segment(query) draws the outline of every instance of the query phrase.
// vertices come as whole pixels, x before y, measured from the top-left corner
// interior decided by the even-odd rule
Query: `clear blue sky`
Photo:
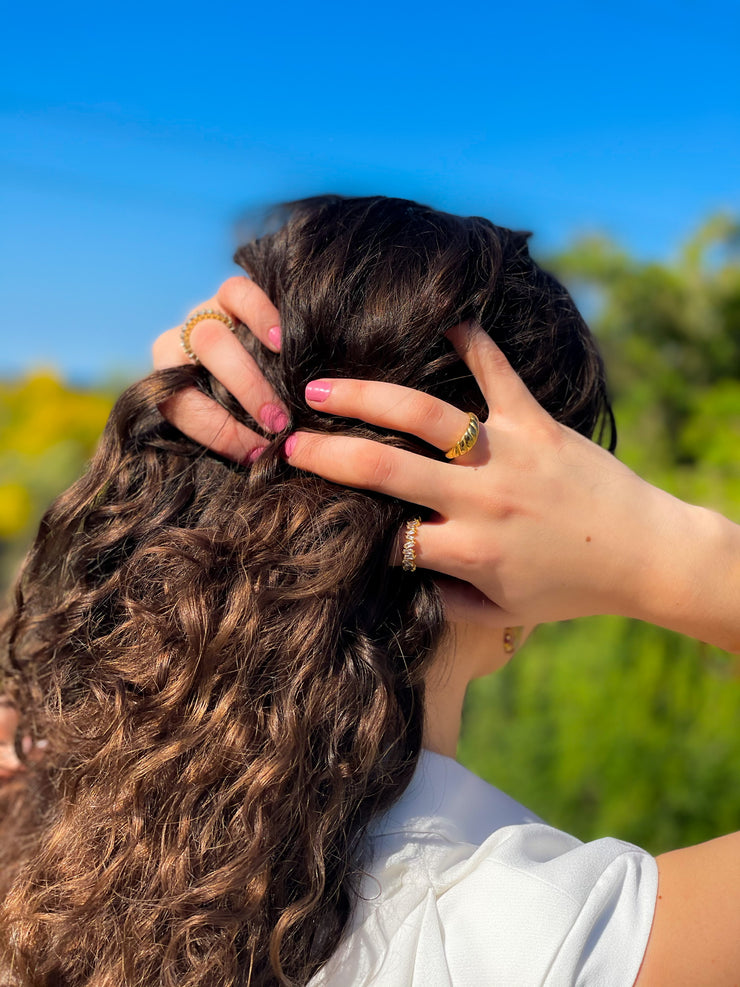
[[[53,364],[75,378],[147,368],[149,342],[229,275],[237,221],[243,211],[288,197],[325,191],[395,194],[416,198],[453,211],[482,214],[502,224],[535,230],[534,253],[559,247],[584,230],[604,230],[641,256],[666,257],[709,211],[740,209],[740,5],[736,0],[638,2],[396,3],[376,3],[126,3],[16,4],[3,14],[3,58],[0,73],[0,286],[4,323],[0,375],[7,376],[33,365]]]

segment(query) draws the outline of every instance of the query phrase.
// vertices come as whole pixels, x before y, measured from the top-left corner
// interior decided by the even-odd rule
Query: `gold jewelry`
[[[180,340],[181,346],[187,357],[196,365],[200,364],[200,360],[191,348],[190,341],[191,334],[195,326],[200,322],[209,319],[220,321],[226,325],[232,333],[236,329],[233,321],[227,314],[211,309],[205,309],[198,311],[188,318],[182,327],[180,334]]]
[[[475,445],[478,439],[480,431],[480,423],[478,418],[474,413],[470,413],[468,425],[466,429],[456,444],[445,453],[446,459],[455,459],[470,451]]]
[[[523,627],[505,627],[503,635],[503,646],[505,654],[513,654],[516,650],[520,643],[523,631]]]
[[[406,535],[403,547],[403,558],[402,567],[404,571],[413,572],[417,569],[416,563],[415,542],[417,531],[421,523],[421,518],[416,517],[407,521],[406,526]]]

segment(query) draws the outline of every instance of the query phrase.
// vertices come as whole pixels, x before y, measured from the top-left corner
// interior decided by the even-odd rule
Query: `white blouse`
[[[633,987],[648,940],[657,892],[657,863],[651,855],[629,843],[606,837],[587,844],[547,825],[528,810],[451,759],[424,750],[410,786],[397,804],[374,824],[370,834],[372,858],[362,885],[362,896],[347,934],[325,967],[311,980],[311,987],[487,987],[494,984],[509,987]]]

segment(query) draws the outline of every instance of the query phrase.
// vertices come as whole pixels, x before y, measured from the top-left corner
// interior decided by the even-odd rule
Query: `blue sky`
[[[0,76],[0,299],[5,317],[0,374],[6,377],[33,366],[54,365],[76,380],[147,369],[150,342],[231,273],[239,216],[277,200],[324,191],[403,195],[535,232],[534,253],[560,247],[583,231],[604,230],[641,256],[665,257],[712,210],[740,211],[740,4],[735,0],[675,0],[671,3],[463,3],[295,4],[39,4],[3,13],[4,52]]]

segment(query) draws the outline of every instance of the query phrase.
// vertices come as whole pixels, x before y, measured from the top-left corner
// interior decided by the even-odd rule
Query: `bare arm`
[[[659,879],[658,897],[649,944],[634,987],[737,987],[740,982],[740,833],[736,832],[702,844],[664,854],[658,857]]]

